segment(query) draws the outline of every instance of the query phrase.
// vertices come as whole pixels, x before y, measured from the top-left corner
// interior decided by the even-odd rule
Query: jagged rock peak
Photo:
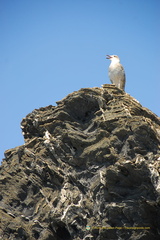
[[[123,239],[140,240],[159,239],[160,235],[160,209],[160,180],[159,176],[160,170],[160,119],[149,110],[141,106],[139,102],[129,95],[112,85],[103,85],[102,88],[85,88],[70,94],[62,100],[57,102],[57,106],[52,106],[36,109],[22,120],[21,126],[25,141],[24,145],[6,151],[1,168],[1,175],[0,216],[2,220],[0,228],[0,236],[4,239],[73,240],[105,240],[110,239],[119,240]]]

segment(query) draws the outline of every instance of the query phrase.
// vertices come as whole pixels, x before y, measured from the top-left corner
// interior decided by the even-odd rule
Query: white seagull
[[[120,60],[118,56],[116,55],[107,55],[106,58],[111,60],[111,63],[109,67],[109,72],[108,72],[110,80],[113,83],[111,84],[115,84],[115,86],[123,90],[124,90],[125,86],[126,77],[125,76],[125,72],[123,67],[120,63]]]

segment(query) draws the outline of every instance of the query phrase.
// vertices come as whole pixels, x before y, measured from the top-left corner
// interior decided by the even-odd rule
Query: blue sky
[[[5,150],[24,144],[24,142],[20,127],[20,122],[27,114],[36,109],[50,105],[56,105],[56,101],[60,100],[68,94],[81,88],[101,87],[103,83],[110,83],[108,76],[108,68],[110,61],[105,59],[106,54],[115,54],[119,56],[126,72],[126,92],[138,100],[141,104],[160,116],[160,69],[159,65],[160,61],[160,0],[22,0],[0,0],[0,85],[1,108],[0,129],[0,160],[5,156],[3,154]]]

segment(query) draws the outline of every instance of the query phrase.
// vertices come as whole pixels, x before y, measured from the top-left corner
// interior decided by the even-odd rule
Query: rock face
[[[25,141],[24,145],[6,151],[1,168],[0,199],[0,216],[1,220],[0,231],[1,239],[6,240],[10,239],[23,240],[28,239],[51,240],[143,240],[160,239],[160,180],[159,176],[160,170],[160,119],[147,109],[142,107],[134,98],[112,85],[105,85],[101,88],[87,88],[74,92],[58,102],[56,107],[50,106],[34,110],[22,120],[21,126]]]

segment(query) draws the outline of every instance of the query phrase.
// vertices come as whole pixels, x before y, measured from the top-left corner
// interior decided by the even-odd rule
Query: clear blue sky
[[[143,106],[148,108],[159,116],[160,114],[160,15],[160,0],[22,0],[0,0],[0,81],[1,85],[0,90],[1,101],[0,136],[0,160],[4,157],[3,152],[8,149],[24,144],[23,138],[20,127],[20,122],[25,116],[36,108],[44,107],[50,105],[56,105],[56,101],[60,100],[68,94],[81,88],[100,86],[105,83],[110,83],[108,76],[108,72],[109,60],[104,59],[106,54],[115,54],[119,56],[126,72],[127,81],[126,84],[126,92],[138,100]]]

